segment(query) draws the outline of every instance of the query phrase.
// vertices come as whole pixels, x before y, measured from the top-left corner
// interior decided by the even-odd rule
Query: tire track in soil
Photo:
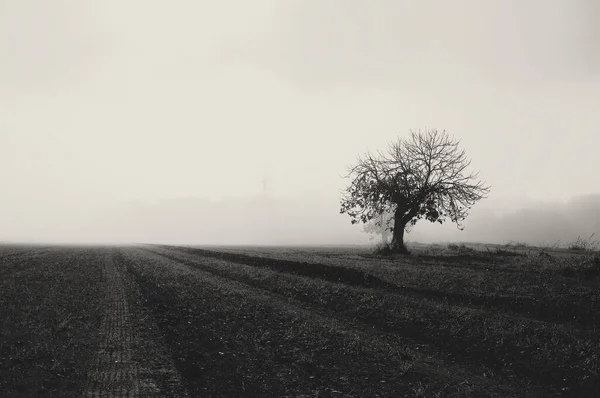
[[[97,253],[105,256],[103,274],[105,297],[105,309],[99,332],[101,342],[97,353],[90,367],[84,397],[125,398],[160,397],[175,396],[183,398],[189,396],[181,384],[181,379],[157,334],[157,327],[147,317],[132,313],[126,290],[126,283],[122,274],[113,261],[112,250]],[[159,387],[167,386],[168,391],[164,391]],[[145,330],[143,338],[138,330]],[[137,289],[129,283],[127,287]],[[154,352],[146,352],[147,348]],[[171,395],[176,391],[178,395]]]
[[[138,254],[154,257],[171,271],[181,275],[193,276],[203,282],[221,289],[227,286],[239,293],[246,291],[253,293],[243,296],[282,313],[290,312],[296,315],[323,325],[331,324],[343,334],[349,331],[356,333],[366,340],[372,339],[389,344],[393,347],[400,344],[407,353],[404,359],[416,362],[411,365],[411,370],[406,374],[431,374],[443,378],[450,374],[472,380],[476,384],[488,384],[492,377],[497,377],[502,380],[503,385],[499,382],[493,387],[498,387],[502,392],[500,396],[515,396],[511,389],[527,391],[536,397],[547,392],[536,386],[532,386],[525,382],[513,379],[507,379],[503,376],[486,376],[489,368],[480,364],[465,362],[461,363],[453,359],[440,356],[437,350],[432,349],[428,344],[415,341],[408,337],[385,331],[372,329],[370,325],[352,322],[346,318],[336,316],[335,312],[309,304],[299,302],[284,295],[212,271],[189,263],[182,259],[170,258],[160,253],[137,247]],[[407,343],[417,348],[406,347]],[[446,387],[452,387],[449,383]]]
[[[226,272],[222,273],[213,267],[209,266],[203,266],[201,257],[199,257],[185,253],[180,257],[175,256],[159,251],[154,251],[140,246],[140,251],[155,255],[204,273],[207,273],[234,284],[239,284],[253,290],[259,291],[265,295],[271,297],[277,297],[288,303],[296,300],[295,299],[269,289],[259,285],[255,285],[244,278],[239,278]],[[317,314],[336,318],[342,323],[347,323],[349,318],[339,318],[335,315],[330,314],[330,311],[312,303],[304,302],[299,302],[300,307],[309,312]],[[535,385],[531,385],[533,396],[539,396],[536,394],[548,394],[542,387]],[[524,388],[530,381],[526,379],[520,381],[514,380],[513,383],[520,388]],[[476,362],[472,362],[468,360],[459,365],[466,369],[476,365]],[[384,327],[379,330],[384,334],[393,333],[398,333],[398,330],[388,330]],[[426,340],[418,343],[421,348],[427,346],[433,343]],[[418,337],[413,335],[403,335],[410,340],[419,341]],[[217,259],[219,261],[235,263],[227,260]],[[212,259],[208,255],[205,259]],[[362,329],[363,326],[358,326],[358,329]],[[372,326],[368,321],[366,325]],[[253,265],[243,264],[251,267]],[[176,254],[183,254],[180,251]],[[355,329],[358,325],[354,324]]]
[[[503,313],[514,318],[553,323],[577,331],[585,332],[594,329],[600,320],[595,309],[594,305],[587,307],[578,301],[573,303],[561,303],[545,306],[543,302],[533,297],[525,296],[472,294],[431,289],[423,287],[397,285],[359,268],[351,279],[348,274],[340,278],[332,277],[336,272],[342,272],[336,270],[346,268],[341,264],[333,264],[317,262],[309,262],[283,258],[276,255],[261,253],[257,255],[241,251],[237,253],[229,251],[209,250],[195,248],[161,245],[141,246],[141,249],[165,255],[165,251],[209,258],[260,268],[270,269],[285,274],[316,278],[331,282],[386,291],[396,295],[420,298],[478,310],[490,311],[490,309],[498,313]],[[319,273],[322,266],[329,270],[329,275],[324,276]],[[366,275],[361,278],[360,273]],[[521,272],[515,270],[509,272]],[[498,270],[502,272],[507,270]]]

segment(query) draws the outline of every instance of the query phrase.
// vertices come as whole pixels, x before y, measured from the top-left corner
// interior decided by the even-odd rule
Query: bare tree
[[[350,185],[344,190],[340,213],[347,213],[351,218],[352,225],[359,222],[366,223],[389,210],[394,214],[393,220],[391,250],[400,253],[408,253],[404,243],[404,231],[421,219],[442,223],[448,219],[457,224],[458,229],[463,229],[462,221],[466,219],[468,212],[474,204],[489,193],[490,187],[477,180],[477,173],[466,173],[471,162],[466,159],[464,150],[459,149],[460,141],[456,140],[444,131],[433,130],[412,132],[406,140],[401,138],[391,144],[387,153],[378,152],[376,156],[370,153],[358,158],[357,164],[351,167],[346,177],[351,179]]]

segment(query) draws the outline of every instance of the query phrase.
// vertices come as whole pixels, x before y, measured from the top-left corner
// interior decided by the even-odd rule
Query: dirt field
[[[410,258],[380,258],[363,248],[202,248],[148,245],[133,247],[50,247],[0,246],[0,397],[230,397],[234,396],[303,397],[596,397],[600,389],[600,261],[597,255],[520,249],[459,247],[452,250],[439,246],[418,248]]]

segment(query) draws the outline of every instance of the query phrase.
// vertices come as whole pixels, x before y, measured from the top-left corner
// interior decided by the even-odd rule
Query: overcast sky
[[[151,203],[182,197],[214,198],[258,196],[262,191],[261,179],[266,175],[268,194],[295,197],[320,196],[336,207],[346,167],[368,149],[375,150],[413,129],[432,127],[447,130],[459,138],[481,177],[492,186],[489,205],[518,207],[521,201],[565,201],[573,196],[599,192],[600,74],[600,30],[594,17],[600,14],[600,3],[593,0],[252,0],[175,0],[0,0],[0,223],[6,237],[13,228],[27,234],[60,227],[60,220],[72,220],[97,209],[139,199]]]

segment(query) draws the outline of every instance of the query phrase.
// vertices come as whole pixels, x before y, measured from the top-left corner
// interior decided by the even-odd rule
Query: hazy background
[[[600,49],[600,2],[593,0],[360,0],[179,0],[170,2],[155,0],[0,0],[0,240],[87,241],[130,241],[239,244],[350,243],[370,242],[360,226],[352,226],[348,216],[339,214],[339,191],[348,183],[340,177],[360,153],[378,148],[416,128],[436,127],[456,134],[484,181],[492,185],[491,197],[476,205],[461,234],[452,226],[418,224],[408,240],[509,240],[552,241],[599,231],[600,175]]]

